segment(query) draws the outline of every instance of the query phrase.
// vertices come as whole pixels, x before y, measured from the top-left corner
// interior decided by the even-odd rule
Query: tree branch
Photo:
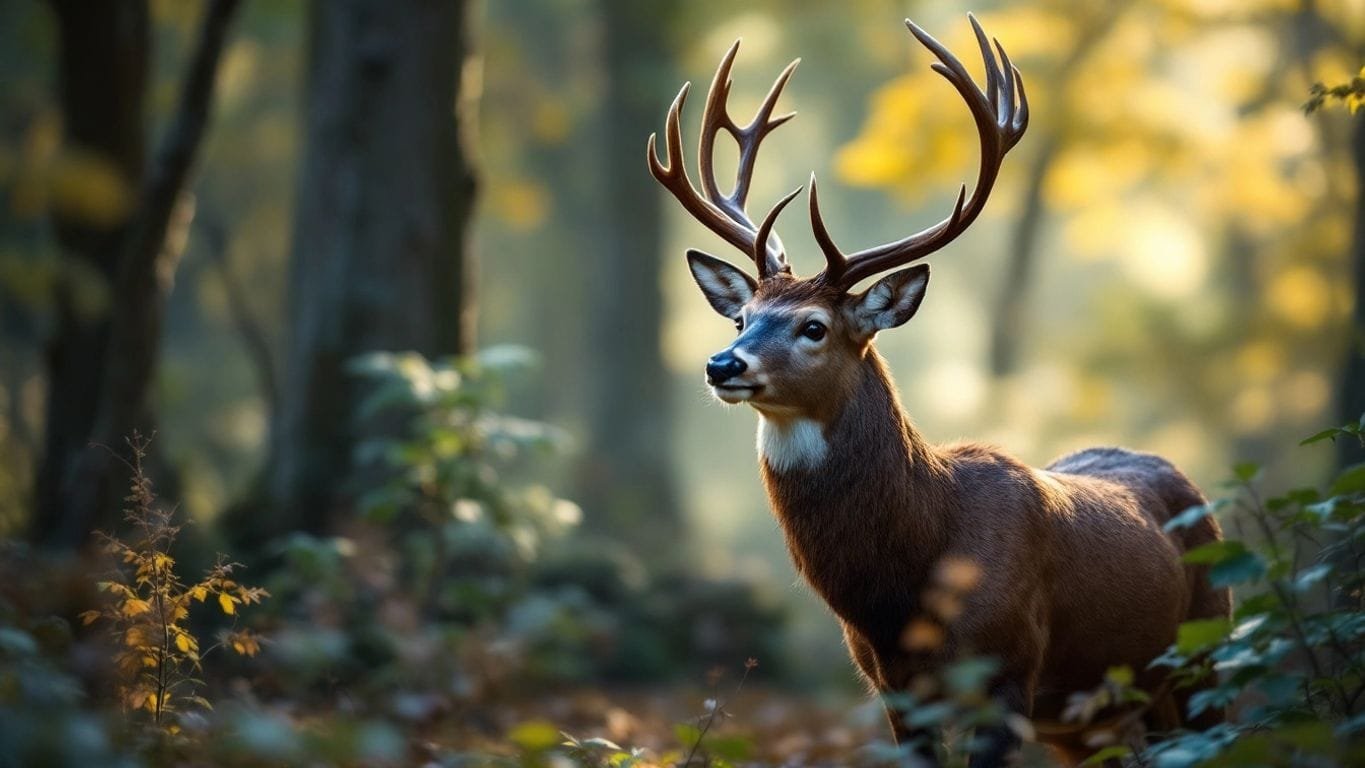
[[[164,292],[171,270],[158,270],[167,248],[167,235],[207,126],[217,74],[229,25],[241,0],[212,0],[204,13],[196,46],[192,52],[175,112],[149,164],[134,216],[122,248],[115,286],[109,342],[105,351],[106,369],[92,436],[96,443],[113,444],[150,418],[148,395],[159,354]],[[118,495],[109,463],[101,456],[87,452],[66,479],[62,495],[69,512],[63,539],[79,541],[117,506]]]
[[[225,227],[211,217],[206,221],[201,221],[200,231],[206,242],[207,253],[217,270],[224,287],[230,316],[254,365],[262,398],[266,404],[268,413],[273,415],[278,397],[278,376],[269,337],[258,316],[253,312],[247,293],[241,281],[233,271],[228,256],[228,236]]]

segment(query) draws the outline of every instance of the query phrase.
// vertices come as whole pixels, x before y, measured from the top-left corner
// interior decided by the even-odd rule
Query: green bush
[[[1176,517],[1167,528],[1186,527],[1205,515],[1219,513],[1237,535],[1186,553],[1186,562],[1208,564],[1214,585],[1236,587],[1240,597],[1232,620],[1196,620],[1181,625],[1178,640],[1154,665],[1168,667],[1182,685],[1205,684],[1188,700],[1189,715],[1231,706],[1229,722],[1204,732],[1181,732],[1155,741],[1142,755],[1144,761],[1161,768],[1201,765],[1358,765],[1365,761],[1365,580],[1361,567],[1365,552],[1365,463],[1346,467],[1326,489],[1300,488],[1266,498],[1258,487],[1259,468],[1246,463],[1235,468],[1228,495]],[[1304,440],[1304,444],[1337,439],[1365,440],[1365,419],[1359,423],[1325,431]]]

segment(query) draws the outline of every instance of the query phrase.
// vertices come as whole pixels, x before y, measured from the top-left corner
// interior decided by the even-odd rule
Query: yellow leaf
[[[188,636],[184,634],[181,634],[176,637],[175,642],[177,648],[183,653],[189,653],[191,646]]]
[[[207,588],[201,584],[192,588],[190,592],[191,596],[196,600],[202,602],[206,599],[208,592]]]
[[[260,650],[259,641],[257,637],[247,630],[232,634],[229,638],[230,645],[233,650],[240,655],[254,657]]]
[[[138,648],[154,645],[150,641],[143,627],[139,626],[132,626],[127,629],[124,640],[125,645],[131,648]]]
[[[231,596],[225,593],[221,593],[218,598],[219,605],[225,614],[231,615],[235,613],[235,604],[237,600]]]
[[[149,612],[151,608],[150,604],[146,601],[134,598],[128,598],[123,604],[122,611],[125,616],[134,616]]]
[[[99,611],[95,610],[91,610],[84,612],[80,615],[83,625],[89,625],[98,619],[101,615]]]

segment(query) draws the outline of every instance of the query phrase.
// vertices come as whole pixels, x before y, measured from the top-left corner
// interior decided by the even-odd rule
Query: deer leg
[[[892,701],[884,701],[884,705],[895,743],[899,745],[915,744],[913,752],[918,761],[916,765],[939,766],[935,747],[939,735],[935,729],[910,727],[905,722],[906,712]],[[899,688],[889,681],[871,644],[846,625],[844,632],[845,642],[855,663],[875,691],[881,694],[895,696]]]
[[[974,738],[979,747],[971,755],[968,768],[994,768],[1007,765],[1010,757],[1020,746],[1021,739],[1007,723],[977,728]],[[1025,682],[1007,679],[996,684],[991,691],[992,697],[1008,712],[1028,716],[1031,712],[1031,694]]]

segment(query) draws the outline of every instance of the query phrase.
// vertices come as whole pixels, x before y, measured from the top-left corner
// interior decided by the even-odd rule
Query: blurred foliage
[[[1310,89],[1310,97],[1303,107],[1305,114],[1309,115],[1330,103],[1338,103],[1344,105],[1353,116],[1365,100],[1365,67],[1348,82],[1331,86],[1327,86],[1320,82],[1313,84]]]

